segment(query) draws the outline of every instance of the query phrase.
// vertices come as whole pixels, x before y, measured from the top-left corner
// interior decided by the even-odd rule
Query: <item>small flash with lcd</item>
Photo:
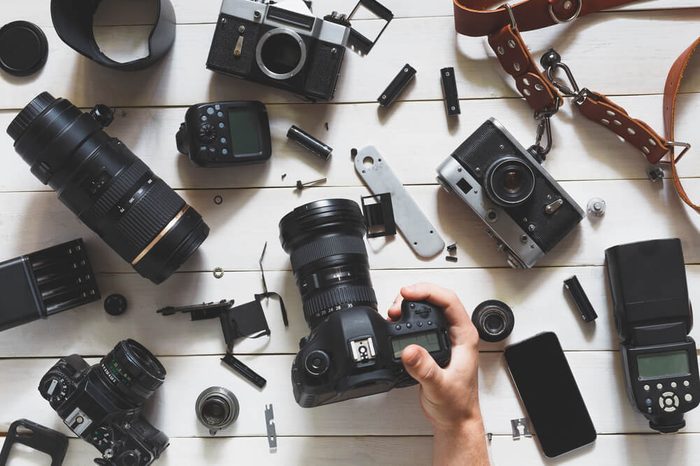
[[[177,147],[182,154],[187,155],[194,164],[203,167],[219,167],[266,162],[271,156],[271,140],[268,116],[265,105],[257,101],[232,101],[200,104],[191,106],[186,113],[185,119],[176,135]]]

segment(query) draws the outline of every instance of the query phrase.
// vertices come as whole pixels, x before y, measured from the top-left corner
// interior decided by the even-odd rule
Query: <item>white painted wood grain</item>
[[[279,438],[279,447],[276,453],[269,453],[265,437],[248,438],[173,438],[169,447],[156,464],[166,466],[188,466],[204,464],[208,466],[221,466],[235,464],[252,464],[270,466],[325,466],[329,465],[354,466],[360,464],[390,466],[424,466],[430,463],[432,451],[432,439],[428,437],[289,437]],[[618,466],[624,464],[633,464],[637,466],[656,466],[660,464],[692,465],[700,462],[700,434],[680,434],[671,436],[651,435],[600,435],[594,445],[550,461],[540,453],[535,438],[513,441],[509,436],[494,436],[490,448],[493,466],[511,466],[517,458],[517,464],[525,466],[547,464]],[[97,451],[85,442],[73,438],[66,457],[66,465],[89,465]],[[20,446],[20,455],[13,457],[12,466],[36,466],[36,454],[25,450]]]
[[[117,339],[130,338],[149,343],[149,349],[159,355],[175,356],[215,354],[224,352],[224,341],[218,319],[194,322],[186,315],[162,317],[155,310],[170,305],[183,305],[234,298],[239,305],[249,301],[263,288],[258,272],[227,272],[222,279],[215,279],[211,273],[178,273],[163,284],[156,286],[135,274],[97,275],[103,296],[119,292],[129,299],[129,311],[121,317],[111,317],[103,311],[101,301],[3,332],[0,336],[0,358],[23,357],[59,357],[67,353],[104,354],[110,350]],[[427,277],[423,270],[377,270],[372,275],[380,310],[384,314],[398,293],[400,287],[427,279],[456,291],[469,313],[481,302],[488,299],[499,299],[511,305],[515,313],[516,325],[510,338],[498,344],[481,343],[483,351],[500,350],[507,344],[524,339],[539,332],[546,326],[556,329],[565,350],[578,351],[606,350],[617,351],[618,343],[603,267],[591,267],[562,267],[540,268],[529,273],[508,269],[464,269],[432,271]],[[266,277],[269,289],[284,294],[291,327],[284,328],[276,300],[270,300],[263,306],[273,336],[267,338],[242,340],[235,345],[237,353],[296,354],[300,337],[308,335],[309,330],[304,318],[294,279],[290,272],[267,272]],[[594,324],[584,323],[563,291],[562,282],[573,275],[578,276],[599,316]],[[700,266],[689,266],[687,270],[691,302],[700,302],[700,289],[694,285],[700,281]],[[696,326],[691,334],[700,340],[700,330]],[[36,344],[48,341],[52,344]]]
[[[259,390],[226,368],[217,356],[160,357],[169,375],[148,407],[149,419],[169,435],[175,437],[206,436],[206,429],[197,422],[193,406],[200,392],[211,385],[224,385],[241,399],[241,413],[235,424],[221,435],[236,436],[265,435],[265,423],[261,421],[265,403],[274,405],[277,433],[282,436],[373,435],[429,435],[432,431],[421,410],[416,387],[395,390],[378,395],[315,408],[301,408],[294,402],[290,373],[293,355],[253,355],[240,357],[243,362],[253,368],[269,381],[265,389]],[[651,433],[645,418],[630,406],[626,396],[619,352],[567,352],[567,357],[597,431],[601,433]],[[39,381],[56,359],[0,359],[0,370],[5,380],[0,387],[0,397],[3,401],[3,409],[0,415],[0,429],[5,430],[14,419],[24,417],[67,433],[67,429],[36,390]],[[479,394],[486,431],[501,434],[510,434],[510,419],[519,418],[525,415],[511,382],[501,353],[482,353],[480,357]],[[686,432],[700,432],[700,410],[686,413]],[[553,326],[543,323],[542,330],[556,330]]]
[[[153,7],[150,3],[137,0],[104,0],[98,11],[97,24],[106,25],[143,24]],[[394,13],[395,18],[433,16],[451,16],[453,12],[452,0],[437,0],[429,1],[385,0],[381,2]],[[171,2],[175,8],[177,24],[216,22],[221,5],[221,0],[175,0]],[[3,15],[11,19],[23,19],[32,21],[42,26],[51,26],[49,6],[49,0],[35,0],[31,2],[14,2],[10,0],[1,0],[0,5]],[[617,8],[617,10],[654,10],[697,7],[695,0],[642,0]],[[337,11],[349,13],[357,2],[353,0],[318,0],[313,3],[313,10],[316,15],[321,17],[332,11]],[[358,19],[367,18],[369,14],[357,14]]]
[[[664,237],[679,237],[683,240],[685,257],[688,263],[700,262],[700,239],[697,234],[700,218],[681,205],[670,183],[658,187],[646,180],[614,181],[565,182],[561,185],[583,207],[592,196],[604,198],[608,205],[605,217],[583,220],[577,228],[557,245],[538,265],[602,265],[604,248],[627,242]],[[264,242],[268,242],[265,266],[270,270],[289,270],[289,259],[280,246],[278,238],[278,223],[282,216],[301,204],[320,199],[337,197],[357,200],[368,192],[365,188],[310,188],[298,193],[291,188],[254,190],[250,189],[185,191],[181,193],[204,217],[211,229],[211,235],[180,271],[210,271],[217,267],[233,270],[256,270]],[[482,223],[470,209],[453,195],[447,193],[436,185],[408,187],[408,191],[448,243],[457,242],[460,248],[459,263],[447,263],[441,254],[430,260],[417,258],[398,235],[393,239],[380,238],[369,242],[370,265],[376,269],[492,267],[505,267],[505,256],[496,251],[495,243],[485,232]],[[0,257],[10,258],[78,237],[85,237],[94,269],[99,272],[129,272],[131,268],[90,231],[58,201],[52,192],[0,194],[0,204],[5,207],[0,220]],[[688,179],[686,185],[691,196],[700,197],[700,179]],[[212,202],[215,195],[223,196],[223,203],[217,206]],[[533,272],[520,271],[524,277]]]
[[[195,102],[226,99],[257,99],[266,102],[299,102],[288,93],[205,70],[205,64],[214,28],[213,24],[178,25],[178,34],[173,50],[162,62],[148,69],[135,72],[119,72],[103,67],[80,56],[61,42],[52,28],[46,28],[50,52],[46,67],[35,77],[28,79],[11,78],[2,74],[2,79],[14,85],[0,87],[0,99],[4,108],[21,108],[42,89],[67,97],[79,106],[92,106],[97,101],[119,106],[135,106],[190,105]],[[527,35],[526,40],[536,57],[552,46],[558,49],[577,76],[580,84],[607,94],[661,94],[668,70],[675,59],[697,36],[697,22],[700,17],[700,10],[691,9],[686,11],[633,12],[622,15],[592,15],[564,28],[551,28]],[[482,38],[456,37],[451,17],[434,17],[395,20],[372,52],[366,58],[348,52],[334,102],[373,102],[407,60],[418,70],[417,79],[401,97],[408,100],[443,99],[438,77],[440,68],[453,65],[457,71],[457,84],[461,98],[489,98],[516,95]],[[689,75],[685,88],[689,91],[700,91],[700,78],[696,73]],[[114,47],[120,47],[119,40],[132,40],[120,34],[114,40]],[[656,37],[673,37],[673,41],[658,41]]]
[[[462,101],[463,112],[459,119],[447,120],[442,101],[401,102],[389,116],[378,112],[376,104],[324,105],[269,105],[273,154],[269,162],[261,165],[213,169],[196,167],[176,149],[175,134],[184,118],[186,108],[122,109],[117,111],[115,121],[107,130],[110,135],[120,138],[160,176],[174,188],[226,188],[291,186],[297,179],[308,180],[326,177],[328,186],[360,186],[361,182],[350,163],[350,148],[376,144],[391,163],[392,169],[404,184],[435,184],[435,168],[489,117],[496,117],[526,148],[534,142],[535,123],[528,107],[519,99]],[[567,105],[553,121],[554,147],[544,166],[557,180],[628,179],[645,179],[647,164],[639,151],[589,120]],[[700,134],[693,128],[700,115],[700,94],[686,94],[680,97],[676,138],[689,142],[694,148],[679,166],[683,177],[700,177]],[[0,147],[6,148],[0,179],[0,191],[49,190],[30,173],[28,165],[12,149],[12,140],[3,130],[0,134]],[[631,96],[615,99],[633,115],[662,131],[661,96]],[[286,132],[292,124],[302,127],[335,148],[327,163],[287,139]],[[6,128],[18,112],[13,110],[0,111],[0,128]]]

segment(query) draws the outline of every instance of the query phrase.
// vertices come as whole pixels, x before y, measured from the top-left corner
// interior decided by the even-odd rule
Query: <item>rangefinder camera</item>
[[[153,463],[169,445],[168,437],[149,423],[142,414],[143,405],[163,382],[166,372],[160,362],[144,347],[134,340],[123,340],[96,365],[90,366],[83,358],[76,354],[62,358],[44,375],[39,385],[40,393],[74,433],[90,443],[99,450],[102,456],[94,462],[104,466],[147,466]]]
[[[273,4],[266,1],[250,0],[224,0],[221,9],[207,62],[207,69],[291,91],[313,101],[332,99],[343,62],[346,46],[361,54],[367,54],[381,34],[372,41],[351,28],[350,20],[356,10],[361,5],[386,21],[385,28],[393,17],[392,13],[374,0],[361,0],[349,16],[334,13],[322,19],[316,17],[302,0],[284,0]]]
[[[506,252],[509,265],[514,268],[531,268],[543,256],[557,245],[583,218],[583,210],[497,120],[491,118],[484,123],[451,154],[438,168],[438,181],[448,192],[452,192],[465,202],[482,220],[488,228],[487,232],[496,240],[499,250]]]

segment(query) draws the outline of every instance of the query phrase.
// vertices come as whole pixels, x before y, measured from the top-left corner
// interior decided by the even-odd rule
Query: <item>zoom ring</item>
[[[126,241],[131,251],[130,260],[132,260],[142,252],[153,240],[173,219],[186,205],[185,201],[162,180],[155,178],[152,186],[143,198],[128,210],[117,224],[117,229]]]
[[[291,265],[293,270],[297,271],[308,264],[320,259],[339,254],[355,254],[367,257],[365,245],[362,237],[347,235],[338,235],[330,237],[321,237],[315,240],[302,245],[293,251],[290,256]]]
[[[366,304],[376,306],[377,301],[375,293],[371,286],[353,285],[334,287],[323,291],[304,300],[304,311],[306,320],[313,326],[313,322],[317,319],[321,319],[332,312],[336,306],[341,306],[349,304],[357,305]]]

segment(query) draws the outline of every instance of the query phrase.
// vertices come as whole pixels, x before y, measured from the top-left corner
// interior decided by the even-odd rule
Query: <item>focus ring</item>
[[[140,160],[136,160],[131,166],[113,178],[114,182],[104,193],[85,213],[80,216],[82,221],[88,225],[98,225],[106,214],[114,207],[121,198],[129,192],[143,175],[149,172],[149,168]]]
[[[292,269],[296,271],[313,262],[333,255],[346,254],[358,254],[367,257],[365,245],[362,237],[346,235],[339,235],[330,237],[321,237],[315,240],[300,246],[291,253],[290,258]]]
[[[185,201],[161,179],[155,178],[153,185],[143,198],[129,209],[116,226],[121,235],[129,244],[132,253],[129,255],[132,260],[146,248],[149,244],[168,224],[182,209],[186,205]]]
[[[14,142],[22,136],[34,120],[56,100],[52,95],[47,92],[43,92],[30,102],[17,116],[8,127],[7,132]]]
[[[312,322],[317,319],[325,317],[328,313],[326,311],[340,305],[353,304],[353,305],[368,304],[376,305],[377,301],[375,293],[371,286],[349,285],[350,286],[335,287],[327,289],[304,300],[304,310],[307,321]]]

